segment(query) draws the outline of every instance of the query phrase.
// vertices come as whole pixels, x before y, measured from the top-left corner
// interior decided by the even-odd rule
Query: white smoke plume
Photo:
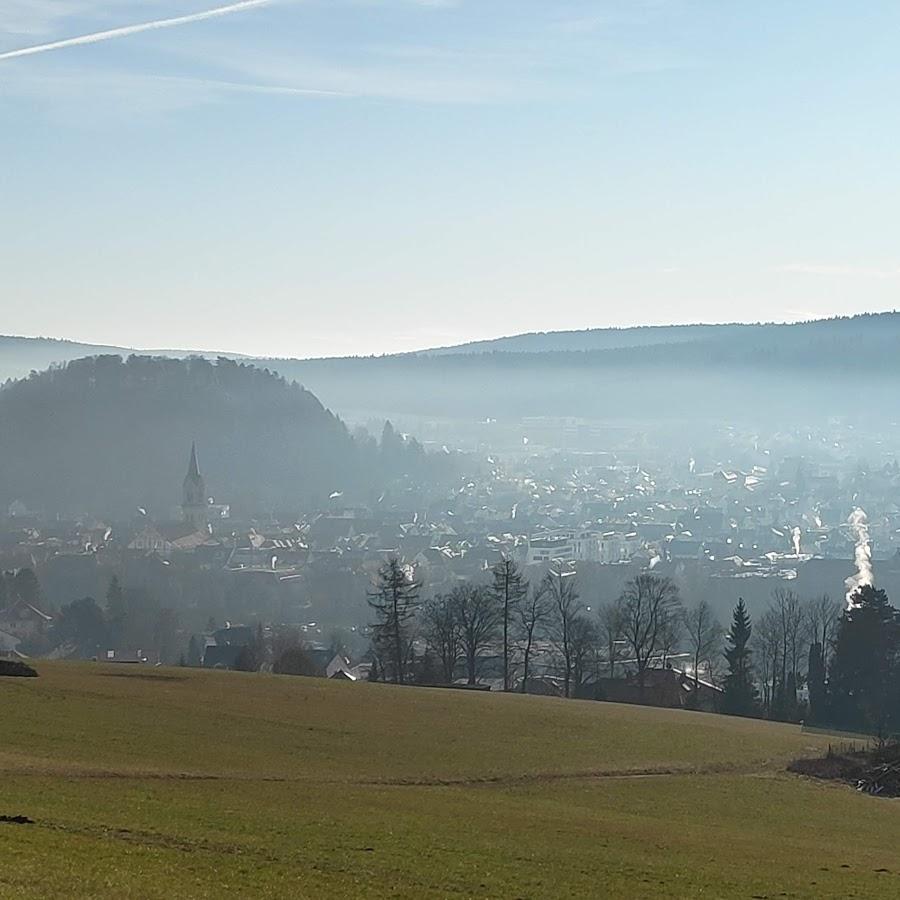
[[[798,556],[801,554],[801,530],[799,526],[795,526],[792,530],[792,541],[794,554]]]
[[[855,554],[856,574],[846,579],[845,584],[847,589],[846,598],[848,608],[852,608],[854,604],[853,596],[860,587],[874,584],[874,578],[870,540],[866,512],[857,506],[851,514],[848,521],[856,539]]]
[[[195,13],[131,25],[74,37],[0,53],[0,61],[81,45],[95,43],[157,29],[172,27],[227,15],[270,4],[275,0],[241,0],[230,4]]]

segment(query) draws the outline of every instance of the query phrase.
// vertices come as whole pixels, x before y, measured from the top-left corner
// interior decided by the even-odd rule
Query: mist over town
[[[852,9],[838,2],[714,4],[697,0],[231,0],[6,0],[0,17],[0,898],[686,898],[894,898],[900,895],[900,415],[900,322],[895,229],[899,6],[880,0]]]

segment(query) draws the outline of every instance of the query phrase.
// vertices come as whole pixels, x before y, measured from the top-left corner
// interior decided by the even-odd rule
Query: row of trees
[[[827,673],[834,657],[837,636],[843,623],[840,605],[826,596],[804,600],[792,591],[780,588],[773,591],[770,603],[754,625],[742,600],[735,607],[725,655],[729,671],[724,681],[725,693],[724,711],[741,715],[756,715],[783,721],[796,721],[803,718],[822,722],[826,720]],[[808,701],[800,702],[799,693],[804,686],[808,688]]]
[[[725,683],[724,711],[741,715],[760,715],[787,720],[803,717],[815,724],[885,736],[900,732],[900,613],[890,604],[884,591],[867,584],[859,588],[846,609],[824,597],[802,603],[791,591],[775,590],[771,604],[754,626],[742,601],[736,606],[725,652],[729,667]],[[798,704],[797,691],[805,685],[808,689],[808,705]]]
[[[721,649],[722,629],[706,602],[685,609],[673,581],[647,572],[632,578],[619,598],[593,612],[580,598],[575,573],[562,566],[553,566],[535,586],[528,583],[514,560],[504,558],[494,567],[488,584],[461,583],[448,592],[420,602],[421,587],[412,570],[393,558],[382,567],[368,601],[376,617],[372,627],[376,678],[402,683],[418,680],[452,682],[462,668],[468,684],[476,684],[486,659],[499,657],[500,676],[504,690],[527,690],[537,646],[551,647],[554,673],[559,677],[564,695],[570,697],[590,673],[615,675],[617,665],[626,663],[643,692],[648,669],[665,661],[679,646],[689,646],[695,679],[701,671],[712,672]],[[418,661],[413,648],[417,639],[425,642],[425,657]]]
[[[448,592],[420,602],[421,586],[411,570],[393,558],[382,567],[368,601],[376,617],[372,627],[376,678],[397,682],[451,682],[461,675],[475,685],[487,660],[497,668],[505,690],[527,690],[537,648],[549,655],[565,696],[571,696],[591,674],[613,676],[624,667],[643,692],[650,668],[666,666],[669,658],[680,649],[696,682],[708,679],[722,688],[722,712],[790,721],[806,720],[824,725],[882,734],[900,730],[900,613],[890,605],[884,592],[869,586],[861,587],[847,611],[827,596],[804,600],[788,589],[776,588],[767,607],[753,624],[743,600],[738,601],[727,635],[707,602],[685,607],[672,580],[644,572],[629,581],[619,598],[592,611],[581,602],[575,575],[561,566],[553,567],[535,586],[528,583],[514,561],[505,558],[494,567],[489,584],[461,583]],[[417,656],[412,648],[417,640],[425,643],[425,656]]]

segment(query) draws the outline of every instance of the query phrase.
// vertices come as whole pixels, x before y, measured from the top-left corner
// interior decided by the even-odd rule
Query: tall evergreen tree
[[[807,676],[809,696],[809,705],[808,718],[811,723],[819,723],[825,721],[826,713],[827,694],[824,649],[820,642],[814,641],[810,646],[808,654],[808,672]]]
[[[882,736],[898,724],[896,705],[896,677],[900,669],[900,613],[891,606],[884,591],[865,584],[853,595],[852,604],[845,612],[839,626],[830,676],[833,724],[843,728],[875,733]]]
[[[511,691],[510,627],[513,611],[528,592],[528,585],[515,561],[505,556],[493,567],[493,592],[501,611],[503,650],[503,691]]]
[[[107,638],[107,625],[102,611],[92,597],[85,597],[63,606],[54,623],[54,637],[59,644],[69,644],[81,658],[99,657]]]
[[[753,714],[756,703],[756,692],[753,684],[751,652],[749,646],[752,629],[751,621],[742,598],[734,608],[731,628],[726,636],[727,645],[724,652],[729,668],[725,681],[723,711],[729,714],[747,716]]]
[[[415,580],[395,556],[379,568],[374,589],[368,594],[368,601],[376,616],[376,622],[372,624],[374,649],[381,661],[381,669],[396,683],[406,683],[410,657],[413,620],[416,612],[421,583]]]

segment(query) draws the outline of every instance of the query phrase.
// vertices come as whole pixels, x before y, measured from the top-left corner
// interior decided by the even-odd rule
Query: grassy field
[[[0,679],[0,816],[26,815],[33,825],[0,824],[0,897],[548,897],[900,897],[900,805],[784,773],[789,758],[820,752],[827,739],[786,726],[684,712],[496,694],[476,694],[261,675],[55,663],[39,665],[39,679]]]

